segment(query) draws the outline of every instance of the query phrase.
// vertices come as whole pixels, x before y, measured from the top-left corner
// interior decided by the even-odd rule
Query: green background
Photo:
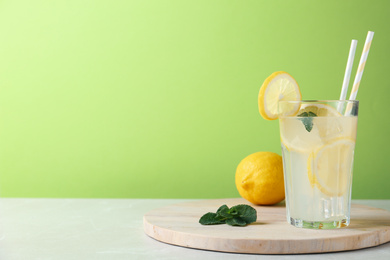
[[[239,196],[234,183],[235,168],[244,157],[258,151],[272,151],[281,154],[278,121],[264,121],[258,113],[257,97],[262,81],[274,71],[283,70],[289,72],[298,81],[304,99],[339,99],[351,39],[358,39],[358,44],[353,73],[354,77],[367,32],[371,29],[375,34],[358,95],[360,107],[353,187],[353,199],[390,199],[388,150],[390,143],[388,131],[390,120],[388,116],[390,41],[389,13],[390,1],[212,1],[208,0],[186,1],[178,0],[68,1],[0,1],[0,191],[2,197],[88,197],[131,198],[218,198]]]

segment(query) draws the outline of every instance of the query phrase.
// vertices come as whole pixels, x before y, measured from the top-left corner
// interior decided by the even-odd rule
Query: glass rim
[[[293,103],[359,103],[359,101],[357,100],[281,100],[278,102]]]

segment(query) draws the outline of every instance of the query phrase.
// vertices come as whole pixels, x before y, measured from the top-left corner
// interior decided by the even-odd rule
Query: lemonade
[[[352,173],[356,134],[359,101],[354,100],[356,96],[349,100],[317,101],[301,100],[301,93],[297,81],[289,74],[281,70],[270,75],[261,86],[258,97],[259,113],[265,120],[274,120],[279,119],[282,150],[287,222],[297,227],[324,229],[329,229],[349,226],[350,220]]]
[[[287,221],[296,227],[319,228],[337,228],[349,225],[350,219],[350,203],[353,159],[356,136],[358,101],[279,101],[279,110],[285,112],[287,108],[295,106],[299,107],[295,114],[284,115],[280,112],[279,119],[286,195]],[[347,107],[352,108],[350,113],[346,113]]]

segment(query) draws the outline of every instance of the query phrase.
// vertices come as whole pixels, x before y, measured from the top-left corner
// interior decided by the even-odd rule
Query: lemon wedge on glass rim
[[[273,73],[265,80],[260,89],[258,99],[259,111],[262,117],[267,120],[273,120],[278,119],[280,114],[287,116],[295,115],[299,110],[300,106],[299,102],[287,106],[283,106],[283,111],[278,111],[278,101],[297,101],[301,100],[301,93],[298,85],[295,79],[291,75],[286,72],[282,71],[278,71]]]

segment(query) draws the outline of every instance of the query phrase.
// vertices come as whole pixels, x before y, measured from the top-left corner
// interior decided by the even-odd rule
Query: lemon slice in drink
[[[334,139],[339,136],[343,131],[342,125],[340,120],[338,117],[342,116],[337,110],[337,109],[329,105],[323,104],[302,104],[298,113],[298,115],[305,112],[311,112],[317,115],[317,117],[328,117],[325,119],[314,119],[314,125],[318,132],[319,137],[324,141],[326,141],[330,139]]]
[[[279,112],[287,116],[297,114],[299,107],[299,103],[293,104],[283,107],[283,111],[278,111],[278,102],[282,100],[288,100],[297,101],[301,100],[301,93],[299,87],[297,83],[293,77],[287,73],[282,71],[278,71],[270,75],[264,82],[260,89],[258,99],[259,111],[261,115],[264,119],[270,120],[274,120],[279,118]]]
[[[341,116],[341,114],[336,109],[329,105],[323,104],[302,104],[297,114],[299,115],[305,112],[309,113],[310,112],[311,112],[315,114],[319,117],[328,117]]]
[[[348,190],[352,170],[355,141],[347,138],[339,138],[321,147],[315,152],[310,154],[308,161],[308,176],[311,184],[316,185],[321,192],[329,196],[341,196]]]
[[[308,132],[305,128],[303,123],[299,120],[299,117],[292,117],[282,118],[279,120],[283,120],[283,124],[280,125],[281,129],[281,141],[286,148],[291,151],[306,153],[316,149],[329,141],[334,139],[339,136],[343,131],[341,123],[339,119],[341,115],[336,109],[328,105],[317,103],[319,104],[301,104],[300,108],[297,114],[298,116],[304,113],[314,113],[317,117],[313,118],[313,128],[311,132]],[[325,118],[318,118],[320,117],[327,117]]]

